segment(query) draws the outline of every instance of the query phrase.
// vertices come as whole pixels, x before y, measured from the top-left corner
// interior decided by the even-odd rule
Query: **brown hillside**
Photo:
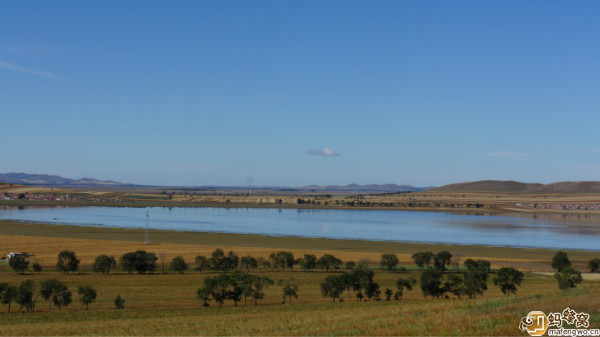
[[[594,181],[560,182],[550,184],[526,183],[511,181],[483,180],[485,181],[480,181],[452,184],[444,186],[429,191],[432,192],[477,192],[500,193],[529,194],[579,194],[600,193],[600,181]]]

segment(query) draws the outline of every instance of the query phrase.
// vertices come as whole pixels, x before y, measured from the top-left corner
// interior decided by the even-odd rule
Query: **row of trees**
[[[36,286],[34,280],[25,280],[18,286],[9,285],[8,283],[0,282],[0,302],[5,305],[8,305],[8,313],[11,309],[12,302],[19,304],[21,311],[25,310],[31,312],[35,310],[36,303],[40,297],[48,302],[48,311],[51,311],[51,304],[54,304],[60,311],[61,307],[69,305],[72,301],[72,294],[66,284],[54,278],[41,281],[39,291],[36,290]],[[79,300],[88,309],[90,304],[96,300],[97,294],[95,289],[88,285],[78,287]]]
[[[203,306],[209,306],[209,302],[213,300],[221,306],[227,300],[232,300],[235,307],[243,298],[245,306],[249,297],[257,305],[259,300],[263,299],[265,294],[264,289],[274,284],[274,281],[266,277],[240,272],[224,273],[214,277],[208,277],[204,279],[204,287],[197,289],[197,298],[203,302]],[[279,280],[278,285],[282,286],[283,294],[283,303],[285,303],[287,297],[290,303],[293,297],[298,298],[298,286],[292,278],[285,280]]]

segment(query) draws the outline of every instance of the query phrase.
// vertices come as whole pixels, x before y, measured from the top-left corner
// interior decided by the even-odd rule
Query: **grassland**
[[[47,303],[42,300],[38,302],[35,313],[0,313],[0,335],[524,335],[518,329],[519,320],[531,310],[558,311],[568,306],[576,310],[591,313],[591,327],[600,328],[600,281],[585,280],[578,288],[569,291],[559,291],[552,277],[533,272],[545,270],[554,251],[548,250],[454,246],[339,240],[267,237],[262,236],[154,231],[150,234],[151,244],[143,246],[143,231],[132,230],[1,222],[0,227],[0,247],[7,251],[27,251],[36,255],[32,259],[45,267],[41,274],[17,275],[0,262],[0,282],[17,284],[26,279],[40,281],[52,277],[62,280],[74,291],[79,285],[89,284],[98,290],[98,300],[88,310],[76,301],[59,312],[54,306],[49,313]],[[190,263],[196,255],[208,255],[217,247],[234,251],[241,256],[266,257],[271,252],[283,249],[291,251],[297,256],[307,253],[331,253],[346,261],[368,258],[376,265],[382,253],[397,253],[403,266],[412,267],[411,254],[421,250],[461,252],[466,257],[485,258],[493,261],[493,266],[520,265],[529,270],[517,296],[505,297],[490,281],[484,297],[438,300],[424,298],[418,286],[412,291],[406,292],[403,301],[356,302],[346,296],[344,303],[334,303],[320,295],[319,283],[329,274],[323,272],[279,271],[255,271],[276,280],[293,277],[299,285],[299,298],[291,304],[281,305],[281,288],[277,286],[268,287],[265,299],[257,306],[251,305],[234,307],[229,300],[222,309],[214,305],[205,309],[195,296],[205,277],[215,275],[195,272],[142,275],[119,272],[109,275],[94,274],[90,269],[93,259],[100,254],[118,255],[138,249],[167,253],[167,261],[180,254]],[[80,275],[65,275],[52,271],[58,252],[64,249],[74,250],[83,262]],[[418,278],[418,271],[408,267],[408,271],[376,271],[375,280],[383,288],[393,288],[396,278],[411,276]],[[599,253],[570,251],[570,259],[580,266]],[[113,300],[118,293],[125,299],[126,310],[114,310]]]

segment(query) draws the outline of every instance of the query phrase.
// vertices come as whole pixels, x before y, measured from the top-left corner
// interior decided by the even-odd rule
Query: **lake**
[[[562,218],[556,219],[524,217],[476,215],[466,215],[438,212],[354,210],[275,209],[255,208],[212,208],[162,207],[140,208],[112,207],[18,207],[0,206],[0,219],[57,224],[127,228],[146,228],[146,210],[149,214],[148,223],[150,229],[210,232],[259,234],[273,236],[289,236],[407,242],[437,243],[563,249],[600,250],[600,224],[594,221],[580,222]]]

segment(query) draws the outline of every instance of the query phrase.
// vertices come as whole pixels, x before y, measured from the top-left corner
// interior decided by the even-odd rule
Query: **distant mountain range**
[[[423,191],[434,187],[416,187],[409,185],[383,184],[383,185],[372,184],[366,185],[350,184],[343,186],[335,185],[321,186],[313,185],[301,187],[278,187],[236,186],[199,186],[199,188],[224,189],[248,189],[275,190],[304,191],[324,191],[322,192],[333,191],[384,193],[419,191]],[[115,186],[146,186],[118,182],[110,180],[104,181],[90,178],[72,179],[55,175],[41,174],[13,173],[0,173],[0,182],[27,185],[60,186],[102,186],[106,187]]]
[[[340,191],[373,192],[387,193],[398,192],[407,192],[411,191],[416,192],[427,190],[434,188],[435,187],[417,187],[410,185],[384,184],[379,185],[375,184],[360,185],[356,184],[350,184],[345,186],[335,185],[329,185],[325,186],[311,185],[303,187],[299,187],[298,189],[307,190],[313,190],[317,191],[321,190],[326,191]]]
[[[7,183],[26,185],[62,186],[129,186],[133,184],[129,184],[109,180],[103,181],[90,178],[72,179],[62,177],[56,175],[40,174],[12,173],[0,173],[0,181]]]
[[[447,185],[431,190],[431,192],[478,192],[501,193],[530,194],[544,194],[575,193],[582,194],[589,193],[600,193],[600,181],[587,181],[565,182],[560,182],[548,184],[532,183],[525,183],[514,181],[482,180],[484,181],[467,182]]]

